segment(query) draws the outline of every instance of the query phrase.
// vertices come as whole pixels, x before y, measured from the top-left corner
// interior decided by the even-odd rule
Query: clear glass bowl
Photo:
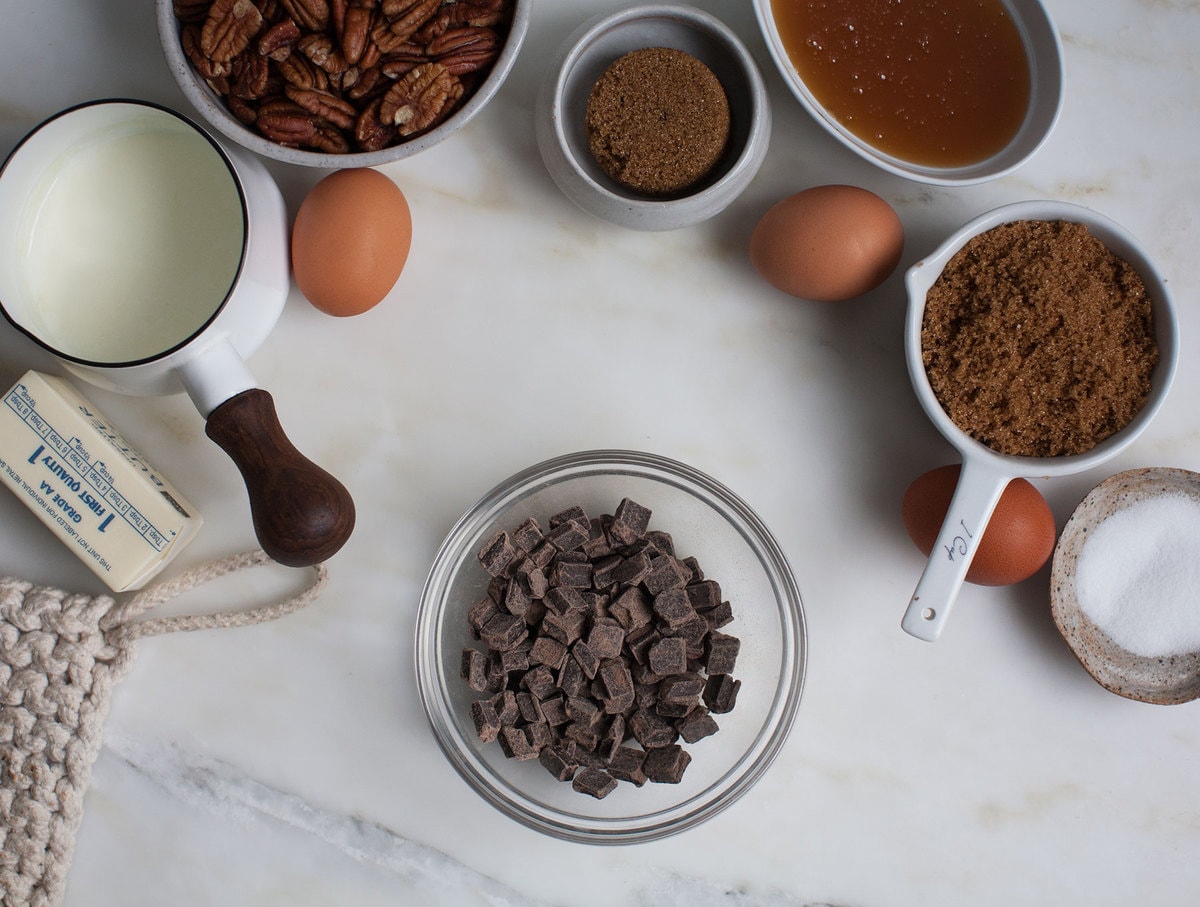
[[[765,525],[747,505],[725,486],[684,464],[646,453],[611,450],[570,454],[535,465],[496,486],[457,522],[437,553],[419,604],[415,658],[419,691],[436,739],[457,772],[489,803],[524,825],[564,840],[616,845],[657,839],[688,829],[714,816],[749,790],[777,756],[793,724],[804,684],[807,648],[802,600],[785,556]],[[477,551],[500,528],[511,530],[529,516],[541,521],[576,503],[595,516],[612,512],[624,496],[653,510],[650,527],[671,533],[679,556],[696,556],[706,576],[718,581],[736,619],[723,629],[743,642],[734,675],[742,684],[735,709],[717,717],[720,731],[685,748],[694,757],[680,784],[649,783],[640,788],[623,782],[602,801],[574,791],[569,783],[557,781],[536,759],[523,762],[506,758],[497,743],[481,744],[468,711],[471,701],[479,696],[459,677],[462,649],[473,644],[467,624],[467,609],[484,596],[490,578],[477,559]]]

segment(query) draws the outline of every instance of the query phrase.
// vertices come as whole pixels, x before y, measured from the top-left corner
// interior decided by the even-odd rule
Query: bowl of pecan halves
[[[466,124],[491,99],[511,69],[528,28],[532,0],[157,0],[158,28],[167,62],[185,96],[214,128],[237,143],[267,157],[291,163],[331,169],[377,165],[408,157],[440,142]]]

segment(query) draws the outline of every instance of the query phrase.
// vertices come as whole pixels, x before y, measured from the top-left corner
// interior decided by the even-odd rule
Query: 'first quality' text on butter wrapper
[[[102,414],[67,381],[30,370],[7,392],[0,404],[0,479],[86,564],[115,592],[138,588],[167,564],[197,532],[203,521],[192,506],[109,423]]]

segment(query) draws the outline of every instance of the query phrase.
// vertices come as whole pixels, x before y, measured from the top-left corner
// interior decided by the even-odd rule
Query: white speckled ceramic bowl
[[[1152,656],[1136,654],[1122,647],[1091,619],[1080,604],[1076,588],[1077,564],[1086,542],[1108,518],[1137,503],[1167,495],[1184,495],[1200,502],[1200,474],[1180,469],[1162,467],[1129,470],[1110,477],[1093,489],[1076,509],[1062,531],[1053,556],[1051,580],[1051,609],[1055,624],[1080,663],[1095,680],[1110,691],[1127,698],[1155,704],[1177,704],[1200,698],[1200,651]],[[1195,591],[1200,602],[1200,590]]]
[[[199,76],[182,50],[179,23],[175,15],[173,0],[155,0],[158,32],[168,67],[184,94],[205,121],[227,138],[265,157],[292,164],[325,169],[372,167],[411,157],[444,141],[472,120],[494,96],[510,72],[527,34],[534,0],[515,0],[514,11],[501,52],[486,75],[467,99],[450,117],[432,129],[379,151],[332,154],[285,146],[269,140],[237,119],[203,78]]]
[[[851,131],[821,104],[796,70],[782,39],[772,9],[773,0],[754,0],[756,15],[769,52],[787,87],[818,124],[852,152],[888,172],[923,183],[948,186],[976,184],[997,178],[1011,172],[1025,162],[1043,145],[1055,126],[1062,106],[1064,79],[1061,42],[1047,10],[1039,0],[1009,0],[1005,3],[1023,39],[1031,67],[1031,101],[1022,126],[1007,146],[987,159],[960,167],[935,167],[918,164],[884,153]]]
[[[1063,476],[1094,468],[1129,447],[1146,427],[1163,403],[1174,378],[1179,356],[1178,327],[1173,297],[1164,278],[1141,243],[1116,222],[1086,207],[1053,200],[1033,200],[1003,206],[981,215],[959,229],[934,252],[911,267],[905,276],[908,301],[905,341],[907,367],[914,390],[927,416],[963,457],[962,469],[952,501],[928,562],[901,622],[906,633],[931,642],[940,634],[992,513],[1008,482],[1013,478]],[[1140,274],[1150,298],[1159,359],[1151,377],[1151,390],[1142,408],[1128,425],[1084,453],[1068,456],[1046,457],[1013,456],[996,452],[975,439],[953,422],[936,397],[925,368],[920,344],[927,294],[949,261],[972,238],[1002,224],[1027,220],[1061,220],[1085,225],[1092,234]]]
[[[710,14],[688,6],[670,4],[632,7],[588,21],[569,37],[550,66],[536,103],[535,123],[538,146],[550,176],[568,198],[585,211],[617,225],[645,231],[672,230],[701,222],[724,210],[751,182],[764,158],[769,144],[771,114],[760,72],[743,43],[729,28]],[[584,119],[587,102],[595,81],[618,57],[635,50],[657,46],[680,49],[705,63],[723,84],[730,104],[731,132],[729,147],[713,173],[692,193],[669,199],[649,198],[620,185],[602,170],[589,151]]]
[[[627,844],[662,838],[707,821],[746,793],[770,766],[787,738],[800,702],[805,675],[807,648],[803,605],[785,555],[761,520],[731,490],[689,466],[654,455],[628,451],[587,451],[542,462],[506,480],[480,499],[454,526],[438,551],[422,594],[418,613],[415,653],[418,688],[436,740],[459,775],[491,805],[526,826],[558,838],[592,844]],[[715,716],[721,728],[714,735],[685,746],[693,758],[680,784],[650,783],[640,788],[625,782],[601,801],[573,790],[570,783],[557,781],[539,762],[506,759],[498,743],[480,743],[470,716],[470,703],[483,695],[470,690],[460,675],[463,648],[475,645],[467,623],[468,609],[485,595],[490,578],[477,559],[477,552],[498,529],[512,529],[528,517],[537,518],[545,529],[549,517],[577,503],[593,516],[609,513],[626,496],[653,510],[649,528],[670,532],[680,557],[693,555],[733,607],[734,620],[721,630],[742,640],[734,675],[742,684],[734,710]]]

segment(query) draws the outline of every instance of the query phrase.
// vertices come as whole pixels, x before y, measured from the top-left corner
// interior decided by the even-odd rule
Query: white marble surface
[[[913,263],[963,221],[1000,203],[1042,196],[1083,202],[1120,221],[1146,243],[1174,286],[1186,351],[1200,334],[1200,50],[1200,9],[1195,2],[1048,0],[1065,45],[1068,96],[1058,128],[1040,154],[1011,177],[981,187],[933,190],[878,172],[834,144],[785,92],[759,37],[749,2],[698,0],[742,35],[764,71],[776,115],[771,149],[759,176],[740,200],[710,223],[660,236],[625,232],[575,211],[548,179],[533,144],[532,103],[547,55],[579,22],[617,0],[541,0],[522,57],[490,108],[443,147],[385,169],[409,197],[416,226],[410,262],[387,302],[355,320],[329,320],[294,293],[277,330],[250,363],[299,446],[345,481],[359,502],[359,528],[332,563],[328,592],[310,609],[271,625],[149,639],[116,692],[69,879],[67,905],[347,904],[640,905],[1194,904],[1200,893],[1200,704],[1156,708],[1107,694],[1076,663],[1048,617],[1048,568],[1015,588],[966,588],[942,640],[932,645],[905,636],[898,623],[923,564],[901,528],[898,503],[910,479],[955,455],[922,415],[904,373],[901,273],[864,299],[820,306],[783,297],[757,278],[745,254],[750,228],[773,201],[807,186],[843,180],[873,189],[897,207],[908,233],[902,267]],[[428,730],[414,686],[411,641],[419,591],[435,549],[457,515],[502,477],[550,455],[591,447],[636,447],[684,460],[725,482],[759,510],[791,559],[807,606],[810,673],[796,727],[772,770],[744,799],[703,827],[661,842],[615,849],[563,844],[523,829],[485,804],[447,767]],[[38,119],[76,101],[111,94],[184,105],[160,57],[150,4],[131,0],[0,1],[0,143],[6,151]],[[243,487],[185,397],[136,399],[94,391],[88,396],[201,507],[208,523],[181,567],[254,546]],[[1041,485],[1061,524],[1090,487],[1119,469],[1160,464],[1200,470],[1200,369],[1185,351],[1174,390],[1157,420],[1132,449],[1097,471]],[[0,495],[0,572],[80,591],[104,589],[11,495]],[[172,613],[269,596],[298,582],[283,570],[259,572],[164,608]],[[0,332],[0,384],[47,362],[9,329]],[[317,173],[274,168],[293,209]],[[625,390],[628,375],[642,374],[654,393]]]

